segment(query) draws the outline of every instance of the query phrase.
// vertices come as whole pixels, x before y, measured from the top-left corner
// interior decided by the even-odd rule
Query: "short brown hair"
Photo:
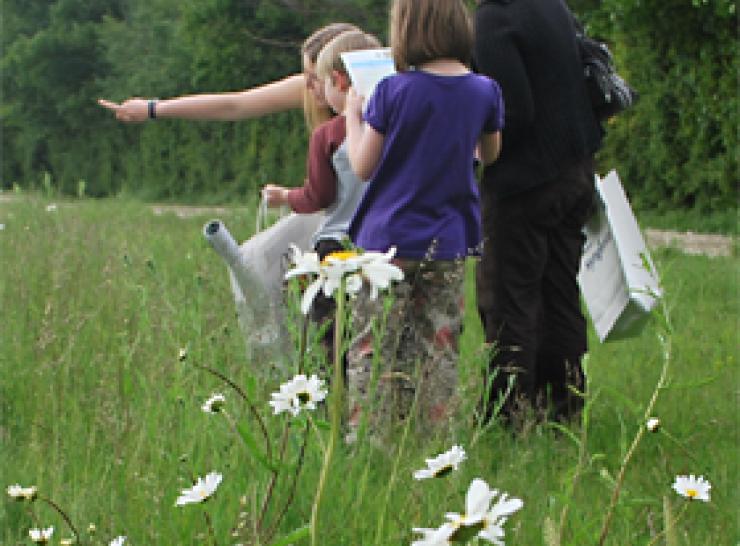
[[[334,69],[346,75],[347,71],[341,58],[341,53],[355,50],[381,48],[381,43],[377,37],[358,30],[344,32],[335,37],[323,47],[317,58],[315,67],[317,76],[321,79],[327,78]]]
[[[396,69],[402,71],[435,59],[446,58],[456,59],[466,65],[470,63],[474,41],[471,16],[463,0],[394,0],[391,8],[390,21],[390,41]]]
[[[308,37],[304,41],[301,48],[301,55],[308,58],[314,64],[322,48],[335,37],[344,32],[360,29],[353,24],[340,22],[326,25],[316,30]],[[312,93],[305,87],[303,93],[304,117],[307,127],[312,130],[324,121],[328,120],[332,115],[328,106],[319,106],[316,102]]]

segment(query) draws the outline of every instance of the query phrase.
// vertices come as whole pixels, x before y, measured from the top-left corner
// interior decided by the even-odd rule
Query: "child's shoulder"
[[[319,126],[315,128],[310,139],[316,144],[333,143],[337,145],[344,141],[346,134],[346,124],[344,115],[335,115],[335,116],[326,121],[322,122]]]

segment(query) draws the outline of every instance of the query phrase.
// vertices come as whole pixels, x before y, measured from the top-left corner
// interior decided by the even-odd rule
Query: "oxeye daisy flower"
[[[420,480],[445,476],[454,470],[458,469],[460,463],[465,460],[466,454],[463,448],[455,444],[451,449],[433,458],[426,459],[427,468],[415,471],[413,474],[414,479]]]
[[[12,498],[19,501],[26,500],[34,500],[37,495],[37,488],[34,486],[27,487],[23,487],[18,484],[7,486],[7,494]]]
[[[206,400],[202,406],[202,410],[207,413],[216,413],[220,412],[223,408],[225,404],[226,400],[223,394],[219,393],[213,393],[211,397]]]
[[[178,352],[178,360],[179,362],[183,362],[187,359],[188,355],[188,351],[187,348],[180,348]]]
[[[286,411],[297,417],[302,409],[310,410],[315,410],[317,402],[323,401],[327,395],[327,391],[324,386],[324,381],[319,379],[315,374],[308,378],[303,374],[299,374],[289,381],[281,385],[279,391],[271,394],[272,399],[269,403],[273,408],[275,415]]]
[[[678,494],[690,500],[700,500],[706,502],[710,502],[710,496],[711,484],[701,476],[697,477],[693,475],[686,476],[680,475],[675,478],[675,481],[672,487]]]
[[[44,544],[48,543],[52,536],[55,528],[51,526],[45,529],[41,528],[31,528],[29,531],[29,536],[31,540],[35,543],[40,544]]]
[[[222,480],[222,474],[215,472],[211,472],[204,478],[199,477],[193,487],[188,489],[184,489],[181,494],[177,499],[175,505],[180,506],[193,503],[200,503],[205,501],[213,495],[218,487]]]
[[[447,513],[446,517],[454,529],[449,538],[450,542],[465,542],[477,537],[487,540],[497,545],[503,545],[504,530],[502,526],[511,514],[523,507],[523,502],[517,498],[509,499],[507,494],[502,494],[497,502],[491,507],[491,502],[499,493],[496,489],[491,489],[484,480],[477,478],[471,482],[466,497],[466,510],[464,514],[452,513]]]
[[[49,212],[55,212],[59,209],[58,208],[57,204],[53,203],[50,204],[46,206],[46,211]]]
[[[353,294],[359,292],[365,281],[369,284],[371,291],[371,298],[376,299],[379,290],[388,288],[391,281],[399,281],[403,279],[403,271],[390,262],[395,254],[395,247],[385,253],[373,252],[360,252],[352,250],[334,252],[328,255],[323,261],[319,262],[318,255],[314,252],[303,253],[293,244],[291,250],[294,267],[285,274],[286,279],[302,275],[316,275],[315,279],[305,290],[301,303],[302,313],[307,314],[316,295],[321,291],[329,298],[345,279],[346,293]]]
[[[123,546],[126,540],[126,536],[119,536],[115,538],[109,543],[109,546]]]
[[[658,418],[649,418],[646,423],[646,427],[649,432],[657,432],[662,424]]]

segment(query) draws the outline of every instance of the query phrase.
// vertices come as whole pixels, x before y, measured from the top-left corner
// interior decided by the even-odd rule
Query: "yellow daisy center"
[[[329,259],[341,261],[346,261],[355,257],[359,256],[358,252],[351,250],[344,251],[339,251],[333,252],[327,255],[321,263],[323,265],[328,265]]]
[[[686,490],[686,496],[692,499],[697,497],[698,496],[698,492],[696,489],[692,489],[690,488]]]

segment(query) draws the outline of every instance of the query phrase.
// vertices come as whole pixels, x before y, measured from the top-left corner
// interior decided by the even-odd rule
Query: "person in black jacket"
[[[506,111],[500,159],[485,169],[481,185],[484,249],[477,273],[478,305],[487,340],[496,344],[485,385],[490,387],[483,399],[483,417],[488,421],[498,398],[506,393],[511,374],[515,374],[514,386],[502,407],[504,419],[515,418],[521,405],[548,412],[548,418],[563,419],[578,413],[584,401],[574,391],[582,392],[585,386],[581,360],[587,349],[586,322],[581,310],[577,277],[584,240],[581,229],[593,209],[594,189],[593,157],[601,142],[601,128],[590,106],[575,38],[574,18],[563,0],[480,0],[476,12],[475,64],[478,71],[500,82]]]

